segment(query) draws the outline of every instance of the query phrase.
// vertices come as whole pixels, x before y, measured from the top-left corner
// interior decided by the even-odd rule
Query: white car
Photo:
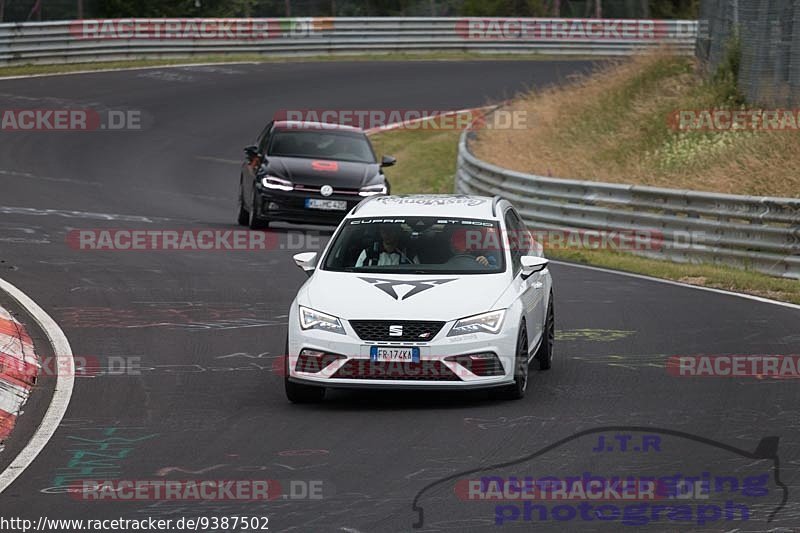
[[[361,202],[346,215],[320,256],[314,251],[294,255],[294,260],[309,276],[291,305],[286,348],[285,391],[291,402],[313,402],[323,400],[326,388],[495,388],[501,397],[517,400],[526,394],[529,364],[536,358],[540,369],[549,369],[553,358],[554,324],[552,281],[541,247],[532,238],[514,207],[506,199],[461,195],[376,195]]]

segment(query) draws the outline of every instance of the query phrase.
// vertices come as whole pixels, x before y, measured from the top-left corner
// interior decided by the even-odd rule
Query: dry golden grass
[[[800,134],[796,132],[774,132],[678,133],[669,128],[667,117],[674,110],[730,107],[720,96],[724,92],[697,74],[693,60],[660,53],[640,56],[621,62],[608,62],[592,75],[574,78],[568,85],[522,95],[513,101],[508,108],[527,112],[527,129],[486,130],[480,133],[474,147],[477,156],[505,167],[520,171],[560,177],[743,194],[797,197],[800,192],[800,174],[795,167],[800,148]]]
[[[547,250],[548,257],[648,275],[692,284],[741,292],[800,304],[800,284],[796,280],[777,278],[755,272],[738,270],[721,266],[682,264],[656,260],[608,250],[574,249],[556,249]],[[378,154],[391,154],[398,157],[398,164],[386,171],[391,181],[393,193],[438,193],[452,191],[459,131],[453,130],[410,130],[398,129],[374,135],[372,139]]]

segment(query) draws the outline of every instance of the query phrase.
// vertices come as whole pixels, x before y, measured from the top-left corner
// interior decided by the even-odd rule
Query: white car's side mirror
[[[309,275],[314,271],[316,267],[317,257],[318,256],[317,252],[305,252],[294,255],[293,258],[297,266],[301,268],[305,272]]]
[[[524,279],[539,271],[543,270],[548,266],[549,262],[546,258],[535,256],[526,255],[521,257],[522,277]]]

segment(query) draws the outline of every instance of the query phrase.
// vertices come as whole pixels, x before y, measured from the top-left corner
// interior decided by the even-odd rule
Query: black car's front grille
[[[361,339],[371,341],[401,341],[426,342],[432,340],[446,322],[434,321],[402,321],[380,320],[350,320],[350,324]]]
[[[376,361],[361,359],[350,359],[333,375],[331,379],[357,379],[390,380],[439,381],[462,381],[459,377],[440,361],[422,361],[417,363]]]
[[[294,190],[299,192],[315,194],[320,194],[321,187],[317,186],[306,185],[300,184],[294,184]],[[335,195],[359,195],[359,189],[334,188],[332,194]]]

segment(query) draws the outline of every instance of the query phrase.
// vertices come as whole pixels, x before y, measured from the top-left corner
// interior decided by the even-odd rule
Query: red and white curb
[[[0,474],[0,494],[9,487],[19,475],[25,471],[49,442],[67,411],[74,387],[74,362],[69,342],[58,324],[32,299],[14,285],[0,277],[0,289],[18,304],[45,334],[54,354],[59,358],[56,380],[53,394],[44,416],[32,436],[7,467]],[[2,355],[0,373],[0,417],[1,421],[0,440],[5,440],[13,427],[30,392],[36,377],[41,369],[40,362],[35,353],[33,343],[21,324],[4,309],[0,308],[0,351]]]
[[[8,311],[0,306],[0,449],[14,427],[23,405],[27,400],[32,386],[34,385],[41,366],[34,349],[33,342],[22,324],[12,317]]]

